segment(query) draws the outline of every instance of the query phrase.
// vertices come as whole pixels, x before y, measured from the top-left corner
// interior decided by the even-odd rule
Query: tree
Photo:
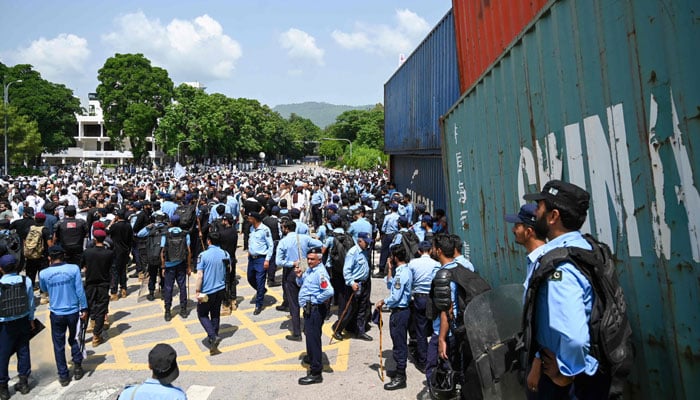
[[[128,139],[135,162],[139,163],[147,151],[147,137],[153,132],[157,125],[158,118],[164,115],[165,109],[170,103],[173,96],[173,84],[166,70],[151,65],[150,61],[141,54],[117,54],[106,60],[104,65],[98,72],[98,81],[97,94],[103,107],[106,131],[115,148],[120,151],[124,149],[124,140]]]
[[[9,158],[12,164],[17,164],[28,163],[35,158],[40,156],[42,151],[41,142],[41,136],[38,129],[38,125],[36,121],[31,120],[26,116],[20,115],[16,107],[10,106],[5,109],[4,104],[0,107],[0,119],[4,119],[6,111],[8,119],[8,150]]]
[[[382,105],[377,105],[373,110],[352,110],[344,112],[337,117],[335,123],[327,127],[326,131],[331,137],[338,138],[347,139],[355,143],[359,146],[365,146],[383,151],[384,141],[384,113]]]
[[[286,153],[294,158],[300,158],[306,154],[312,154],[316,148],[317,142],[322,136],[322,130],[309,119],[301,117],[294,113],[292,113],[288,120],[288,131],[290,139],[293,141],[287,149]]]
[[[4,84],[21,78],[22,82],[13,84],[10,89],[11,105],[17,109],[17,113],[26,117],[30,121],[35,121],[40,135],[40,142],[37,146],[50,153],[55,153],[68,147],[73,144],[73,136],[76,136],[77,124],[76,114],[81,113],[80,100],[73,95],[73,91],[60,84],[53,83],[43,79],[39,73],[33,70],[31,65],[21,64],[9,68],[0,62],[0,76],[6,77]]]

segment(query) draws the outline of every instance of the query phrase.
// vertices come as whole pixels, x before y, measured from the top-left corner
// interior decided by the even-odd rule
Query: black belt
[[[390,310],[392,313],[397,312],[404,311],[410,309],[407,307],[398,307],[394,308],[391,308]]]
[[[422,297],[429,296],[429,294],[427,293],[414,293],[413,296],[416,297]]]
[[[265,257],[265,255],[249,255],[249,258],[254,260]]]

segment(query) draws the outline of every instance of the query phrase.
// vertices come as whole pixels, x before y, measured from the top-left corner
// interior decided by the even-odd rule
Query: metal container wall
[[[396,184],[396,189],[402,193],[408,193],[412,195],[412,200],[415,204],[422,203],[426,204],[427,210],[432,213],[435,209],[441,209],[445,210],[446,205],[445,182],[443,171],[442,158],[434,156],[400,156],[390,156],[390,164],[391,178]]]
[[[586,188],[593,197],[584,229],[612,246],[625,294],[637,352],[634,372],[630,378],[632,399],[692,399],[700,395],[700,159],[700,22],[700,3],[694,0],[662,2],[655,0],[562,0],[549,2],[541,15],[445,116],[442,134],[451,230],[470,244],[472,261],[492,284],[522,282],[525,275],[525,252],[515,241],[503,214],[518,211],[524,193],[537,191],[550,179],[561,178]]]
[[[453,6],[460,80],[460,93],[464,93],[473,84],[516,38],[546,4],[548,0],[453,0]]]
[[[384,93],[385,121],[385,152],[392,154],[408,153],[413,154],[440,154],[439,119],[453,104],[460,96],[453,15],[451,9],[385,84]]]

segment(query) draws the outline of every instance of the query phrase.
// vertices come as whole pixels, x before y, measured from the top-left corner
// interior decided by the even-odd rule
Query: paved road
[[[108,332],[109,341],[95,348],[90,345],[91,334],[87,335],[87,358],[84,364],[86,376],[64,388],[58,384],[49,327],[31,342],[32,370],[30,381],[33,390],[27,395],[13,394],[12,399],[70,400],[75,399],[103,400],[116,398],[124,385],[141,382],[149,376],[147,353],[157,342],[170,343],[177,351],[181,374],[174,384],[185,390],[190,400],[223,399],[306,399],[313,396],[344,395],[352,399],[414,399],[423,391],[425,378],[410,364],[408,368],[408,388],[395,392],[384,391],[379,375],[379,333],[376,326],[368,333],[375,338],[372,343],[350,339],[328,344],[332,333],[331,324],[338,318],[334,316],[323,326],[324,360],[325,368],[323,384],[304,387],[297,385],[297,379],[305,374],[306,368],[300,361],[305,353],[305,342],[290,342],[285,339],[289,318],[287,314],[276,311],[274,306],[281,302],[281,287],[269,288],[266,298],[267,306],[260,315],[254,317],[252,300],[254,292],[243,277],[239,286],[239,309],[230,316],[222,317],[221,334],[224,339],[220,347],[222,354],[211,356],[204,344],[205,334],[197,319],[191,299],[189,315],[184,319],[176,314],[170,322],[164,322],[162,302],[158,299],[153,302],[137,299],[140,284],[137,279],[129,279],[129,296],[109,304],[113,322]],[[388,330],[388,315],[384,313],[383,353],[385,369],[392,370],[391,341]],[[373,279],[372,302],[376,301],[388,292],[380,279]],[[46,306],[38,306],[36,316],[48,325],[48,311]],[[10,389],[16,380],[16,361],[13,357],[10,363]],[[190,280],[190,296],[194,296],[194,276]],[[245,265],[238,263],[238,274],[245,274]],[[246,253],[239,248],[238,259],[245,260]],[[177,298],[173,300],[175,314],[179,311]],[[276,279],[282,278],[280,270]]]

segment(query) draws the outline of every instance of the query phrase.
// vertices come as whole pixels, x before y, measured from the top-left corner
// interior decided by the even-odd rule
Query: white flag
[[[180,179],[186,175],[186,170],[178,161],[175,166],[173,174],[176,179]]]

